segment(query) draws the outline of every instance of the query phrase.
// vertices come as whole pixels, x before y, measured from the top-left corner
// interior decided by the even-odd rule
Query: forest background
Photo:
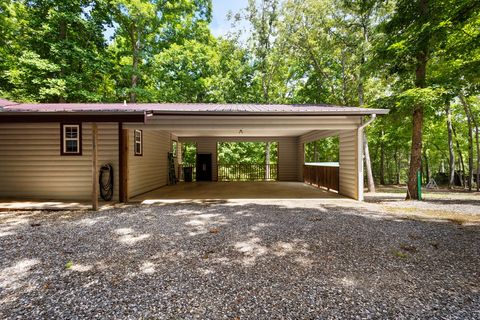
[[[480,103],[479,87],[480,81],[480,3],[474,0],[250,0],[245,9],[230,13],[231,31],[216,38],[208,27],[212,17],[212,2],[207,0],[0,0],[0,97],[16,101],[55,102],[177,102],[299,104],[329,104],[390,109],[390,113],[376,120],[367,130],[369,152],[374,181],[381,184],[408,184],[411,196],[416,194],[416,171],[422,170],[425,184],[432,176],[447,185],[461,184],[466,188],[478,188],[480,161],[479,131]],[[333,141],[308,145],[308,160],[318,161],[316,154],[326,154],[335,148]],[[252,161],[262,162],[262,152],[253,150],[241,152],[257,155]]]

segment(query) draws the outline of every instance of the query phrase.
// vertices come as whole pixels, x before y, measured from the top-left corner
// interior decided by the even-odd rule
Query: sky
[[[210,24],[210,28],[213,35],[216,37],[222,36],[227,34],[231,27],[231,22],[227,21],[227,16],[230,10],[234,14],[247,7],[248,0],[212,0],[212,20]],[[106,27],[106,31],[104,33],[105,37],[110,41],[114,33],[114,28]]]
[[[213,35],[217,37],[224,35],[229,31],[231,22],[227,21],[227,15],[229,11],[236,13],[243,8],[247,7],[248,0],[212,0],[212,6],[213,14],[212,21],[209,25]]]

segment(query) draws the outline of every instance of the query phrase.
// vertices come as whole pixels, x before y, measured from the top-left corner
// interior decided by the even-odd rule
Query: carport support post
[[[376,114],[372,114],[370,119],[364,123],[362,117],[362,124],[358,127],[357,132],[357,144],[356,148],[357,152],[357,179],[356,177],[357,185],[357,201],[364,201],[364,184],[363,161],[363,142],[364,136],[363,132],[366,126],[372,123],[376,118]]]
[[[357,152],[357,179],[356,179],[358,191],[357,192],[357,200],[359,201],[363,201],[364,199],[364,184],[363,161],[363,127],[360,126],[357,131],[357,144],[356,148]]]
[[[92,210],[97,212],[98,208],[98,190],[99,186],[98,177],[97,162],[98,150],[98,130],[97,125],[96,123],[92,123]]]

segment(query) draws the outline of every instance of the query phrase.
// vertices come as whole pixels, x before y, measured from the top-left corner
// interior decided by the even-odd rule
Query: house
[[[278,181],[304,181],[304,143],[333,135],[339,135],[339,148],[338,193],[357,200],[363,200],[362,128],[378,115],[386,114],[389,110],[319,105],[202,104],[162,103],[122,104],[89,103],[47,104],[17,103],[0,99],[0,198],[31,199],[87,200],[98,196],[97,183],[99,167],[106,162],[112,164],[114,176],[113,200],[124,202],[135,196],[164,186],[168,183],[169,166],[167,155],[175,145],[180,153],[180,144],[187,142],[195,142],[198,154],[211,154],[201,166],[211,173],[205,180],[217,180],[217,141],[270,141],[278,143]],[[366,123],[364,117],[371,117]]]

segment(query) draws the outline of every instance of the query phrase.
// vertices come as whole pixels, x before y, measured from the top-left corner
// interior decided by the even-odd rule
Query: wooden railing
[[[304,182],[318,187],[322,187],[328,190],[332,190],[339,191],[339,167],[331,166],[308,165],[304,165],[303,175],[304,179]]]
[[[218,181],[273,181],[278,180],[278,164],[272,164],[268,165],[264,164],[255,164],[239,163],[237,164],[217,164],[217,171]]]

